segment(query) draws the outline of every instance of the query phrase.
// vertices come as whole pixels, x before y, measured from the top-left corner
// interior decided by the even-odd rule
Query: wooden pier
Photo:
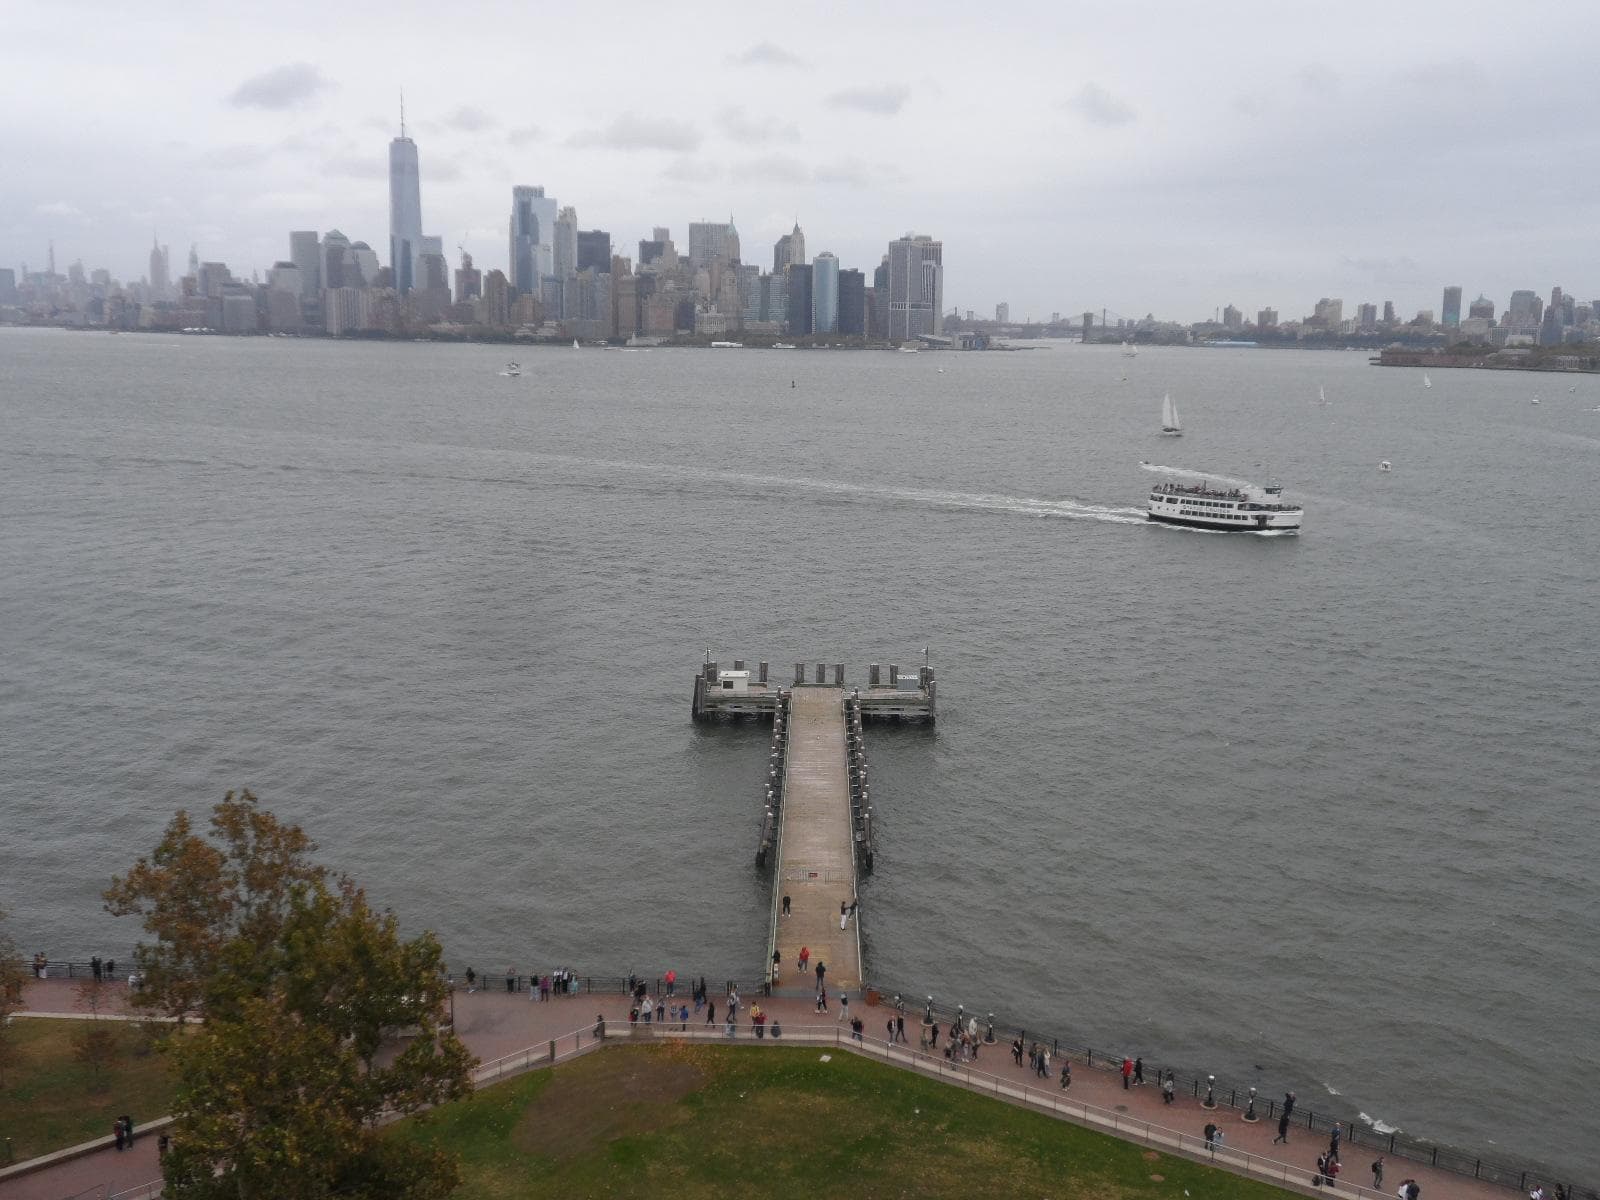
[[[856,856],[851,817],[846,751],[845,693],[842,688],[807,686],[790,692],[788,733],[777,843],[772,944],[780,959],[773,991],[800,994],[816,992],[815,964],[824,962],[830,994],[839,989],[860,990],[862,968],[858,925],[853,915],[841,930],[840,904],[849,905],[857,895]],[[802,946],[811,951],[806,976],[801,976],[798,957]],[[790,916],[782,916],[782,896],[791,899]]]
[[[697,721],[751,717],[773,721],[756,864],[773,870],[772,913],[766,958],[772,990],[783,995],[816,995],[816,963],[824,962],[832,1007],[840,989],[858,994],[864,974],[857,912],[851,911],[841,923],[841,907],[854,910],[859,874],[870,871],[874,860],[872,807],[863,726],[866,720],[933,722],[937,711],[934,670],[926,663],[913,674],[901,675],[897,665],[869,667],[866,689],[846,687],[843,664],[794,664],[793,684],[776,684],[765,660],[752,673],[740,659],[726,672],[708,656],[694,683],[692,714]],[[803,946],[810,952],[805,972],[800,971],[799,954]]]

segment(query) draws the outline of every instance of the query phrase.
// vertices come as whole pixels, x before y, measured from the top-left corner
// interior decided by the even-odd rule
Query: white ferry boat
[[[1147,516],[1151,520],[1170,524],[1225,531],[1299,531],[1304,509],[1282,499],[1282,486],[1230,485],[1201,477],[1195,482],[1165,482],[1151,486]]]

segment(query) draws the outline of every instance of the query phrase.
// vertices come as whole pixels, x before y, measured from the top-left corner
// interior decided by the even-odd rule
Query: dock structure
[[[795,688],[824,687],[845,692],[845,665],[816,663],[812,672],[808,663],[794,663],[793,683],[786,686],[773,678],[768,661],[761,661],[752,673],[742,659],[735,659],[731,670],[726,670],[708,657],[694,683],[692,715],[698,721],[726,718],[772,719],[778,710],[780,696]],[[925,664],[912,672],[902,673],[897,665],[882,666],[875,663],[868,668],[867,687],[851,691],[859,698],[862,720],[893,720],[935,723],[937,687],[933,668]]]
[[[863,724],[868,720],[935,722],[937,687],[932,666],[926,662],[913,674],[902,675],[897,665],[870,665],[866,689],[846,686],[844,665],[794,663],[793,684],[777,684],[766,660],[752,673],[740,659],[726,672],[708,654],[694,681],[692,713],[696,721],[748,718],[772,721],[756,864],[773,872],[771,928],[765,953],[769,984],[775,994],[812,996],[817,991],[816,964],[825,963],[831,1005],[840,990],[859,993],[864,973],[857,911],[858,878],[874,866],[873,816]],[[799,957],[802,947],[810,953],[802,974]]]
[[[840,988],[858,994],[863,976],[858,922],[853,915],[841,922],[841,905],[849,906],[856,898],[856,852],[851,815],[844,689],[812,685],[790,691],[787,742],[776,856],[772,945],[779,958],[772,991],[782,994],[816,994],[816,964],[826,964],[825,982],[832,997]],[[804,976],[798,962],[802,946],[810,951]],[[790,915],[782,915],[782,897],[790,897]]]

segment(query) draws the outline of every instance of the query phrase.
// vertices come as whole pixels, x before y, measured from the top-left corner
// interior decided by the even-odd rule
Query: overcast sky
[[[424,228],[488,267],[504,267],[511,185],[539,183],[627,254],[659,223],[686,246],[689,220],[735,218],[746,259],[770,267],[772,241],[799,217],[811,255],[825,249],[870,272],[890,239],[912,229],[943,239],[946,305],[988,312],[1007,299],[1014,318],[1093,310],[1194,320],[1227,303],[1303,316],[1320,295],[1438,309],[1445,283],[1503,302],[1516,286],[1599,296],[1600,94],[1591,60],[1600,36],[1600,8],[1395,0],[1385,4],[965,2],[706,5],[353,2],[196,5],[0,0],[0,264],[41,269],[52,237],[60,270],[75,258],[138,279],[155,229],[181,271],[190,243],[244,275],[287,256],[289,228],[338,229],[387,255],[387,140],[396,133],[400,87],[420,155]]]

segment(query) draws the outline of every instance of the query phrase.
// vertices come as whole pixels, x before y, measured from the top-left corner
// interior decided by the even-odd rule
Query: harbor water
[[[1600,527],[1590,517],[1600,458],[1600,378],[1501,372],[1380,370],[1355,353],[1046,346],[991,354],[519,348],[521,378],[501,377],[505,348],[73,333],[0,329],[0,902],[25,953],[124,955],[138,931],[102,913],[99,890],[153,843],[176,807],[198,810],[247,785],[413,929],[436,929],[457,968],[754,975],[763,964],[769,889],[754,865],[767,730],[690,723],[690,679],[704,657],[793,662],[919,665],[926,646],[940,681],[938,728],[870,728],[877,862],[860,895],[868,976],[1102,1048],[1368,1121],[1600,1183],[1600,1154],[1585,1084],[1600,1071],[1596,773]],[[1144,460],[1284,485],[1307,512],[1300,536],[1201,533],[1147,523]],[[1162,394],[1180,404],[1184,437],[1159,436]]]

